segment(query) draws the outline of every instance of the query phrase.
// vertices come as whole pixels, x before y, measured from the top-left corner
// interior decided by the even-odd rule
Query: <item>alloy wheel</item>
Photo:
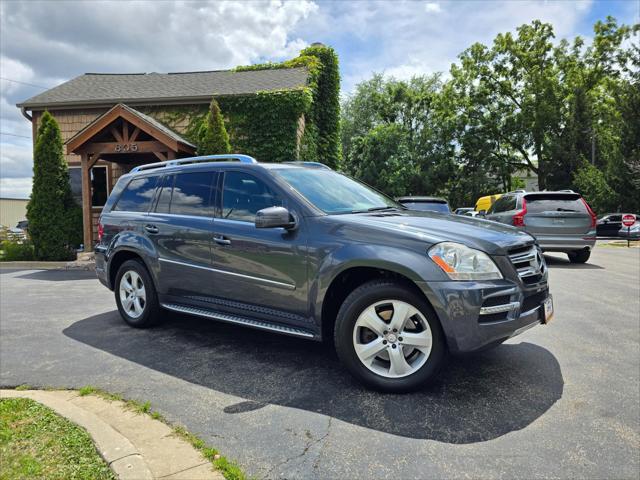
[[[136,272],[132,270],[128,270],[121,277],[119,289],[120,300],[123,308],[127,315],[133,318],[139,318],[144,312],[146,301],[146,293],[144,283],[140,275]]]
[[[356,320],[353,333],[353,346],[359,359],[365,367],[378,375],[389,378],[398,378],[410,375],[419,370],[427,361],[431,352],[433,340],[432,332],[428,322],[420,311],[410,304],[399,300],[383,300],[374,303],[365,309]]]

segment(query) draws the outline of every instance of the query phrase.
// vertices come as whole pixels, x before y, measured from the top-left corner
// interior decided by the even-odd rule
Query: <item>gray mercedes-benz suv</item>
[[[466,217],[411,211],[371,188],[319,164],[260,164],[245,155],[223,155],[177,160],[138,167],[118,180],[100,218],[95,268],[100,281],[113,291],[121,317],[132,327],[147,327],[160,320],[168,310],[313,340],[333,339],[340,360],[353,375],[373,388],[389,391],[404,391],[416,388],[435,375],[449,352],[460,353],[493,346],[551,318],[554,310],[548,290],[546,265],[533,236],[512,227]]]
[[[529,233],[535,237],[543,251],[565,252],[572,263],[584,263],[588,260],[596,242],[596,229],[597,217],[583,198],[579,194],[569,190],[553,192],[548,191],[538,192],[527,192],[522,189],[503,195],[494,203],[484,217],[491,220],[512,225]]]

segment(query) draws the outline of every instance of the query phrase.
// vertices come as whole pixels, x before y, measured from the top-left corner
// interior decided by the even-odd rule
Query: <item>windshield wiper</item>
[[[558,211],[563,212],[576,212],[576,210],[571,209],[567,209],[559,207],[559,208],[555,209]]]
[[[398,208],[389,206],[384,206],[382,207],[372,207],[366,210],[368,212],[383,211],[394,210],[398,210]]]
[[[366,213],[382,211],[397,211],[406,210],[406,208],[402,208],[387,206],[382,206],[380,207],[372,207],[367,209],[355,210],[350,211],[345,213],[355,214],[362,213]]]

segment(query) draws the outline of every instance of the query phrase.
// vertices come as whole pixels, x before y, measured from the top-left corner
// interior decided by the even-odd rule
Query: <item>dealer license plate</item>
[[[554,314],[553,300],[551,295],[549,295],[549,297],[544,301],[543,306],[544,313],[543,324],[547,324],[553,320]]]

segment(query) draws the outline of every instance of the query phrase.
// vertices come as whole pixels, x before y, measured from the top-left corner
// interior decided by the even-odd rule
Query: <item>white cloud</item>
[[[79,2],[75,1],[13,2],[0,2],[0,76],[10,79],[1,81],[0,114],[1,145],[0,158],[0,178],[3,195],[22,196],[30,191],[31,151],[31,135],[31,125],[14,105],[42,92],[37,86],[51,87],[85,72],[168,72],[222,69],[264,61],[275,61],[292,57],[309,44],[303,36],[291,34],[297,24],[318,12],[318,6],[311,0],[287,1],[268,1],[234,2],[149,1],[139,2],[105,1]]]
[[[0,197],[7,198],[29,198],[32,187],[32,178],[0,178]]]
[[[25,178],[31,176],[33,165],[33,157],[31,147],[31,142],[29,141],[22,144],[13,144],[4,142],[0,144],[0,178]]]
[[[508,31],[514,32],[518,26],[539,19],[553,24],[557,38],[574,36],[591,9],[592,0],[578,0],[573,2],[532,0],[520,1],[495,0],[491,1],[445,1],[421,3],[410,1],[380,2],[339,2],[324,4],[318,14],[303,21],[298,30],[306,32],[308,38],[336,39],[338,44],[357,43],[355,54],[348,49],[340,53],[344,90],[351,91],[357,82],[370,77],[373,72],[384,72],[403,78],[414,75],[448,71],[452,62],[456,61],[457,55],[475,42],[489,44],[498,33]]]
[[[425,5],[425,10],[428,12],[432,13],[436,13],[441,12],[441,8],[440,4],[431,2],[427,2]]]

